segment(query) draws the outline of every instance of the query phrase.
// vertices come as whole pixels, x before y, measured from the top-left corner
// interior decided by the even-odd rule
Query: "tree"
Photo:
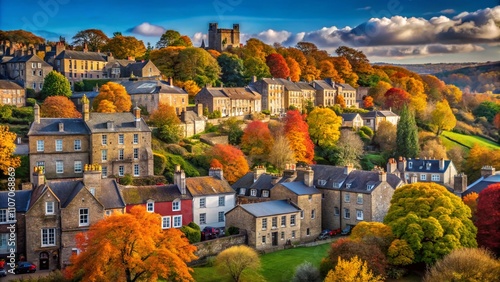
[[[477,117],[486,117],[490,123],[494,121],[493,120],[496,114],[500,112],[500,104],[488,101],[487,101],[480,103],[477,108],[473,110],[473,114]]]
[[[132,36],[116,36],[111,39],[108,42],[105,46],[104,49],[111,52],[115,58],[120,59],[126,59],[129,57],[139,58],[144,56],[146,53],[146,48],[143,41],[139,40]]]
[[[170,46],[186,46],[184,41],[181,39],[181,35],[178,31],[172,30],[166,30],[162,35],[160,39],[156,44],[156,48],[159,49]]]
[[[86,233],[79,233],[76,237],[77,247],[81,250],[80,254],[72,258],[72,265],[68,267],[68,275],[73,276],[78,275],[81,270],[83,273],[82,281],[155,281],[160,278],[168,280],[182,281],[193,281],[187,263],[197,258],[194,254],[196,247],[191,245],[180,230],[173,228],[161,230],[161,216],[155,213],[148,213],[144,207],[135,206],[126,214],[115,214],[105,218],[92,225]]]
[[[325,79],[328,78],[332,79],[334,81],[340,81],[341,79],[334,65],[331,61],[327,59],[325,60],[320,61],[319,66],[320,71],[321,69],[321,78]]]
[[[54,71],[50,71],[44,79],[43,88],[42,86],[41,95],[44,99],[49,96],[62,96],[71,97],[72,93],[70,84],[66,77],[58,72]]]
[[[368,267],[366,261],[363,261],[356,256],[354,256],[349,260],[345,260],[340,257],[338,258],[338,262],[334,270],[330,270],[330,271],[324,281],[327,282],[379,282],[384,281],[381,276],[374,275],[372,271]]]
[[[4,125],[0,125],[0,140],[3,140],[0,143],[0,170],[3,171],[4,175],[8,175],[13,172],[10,168],[18,168],[21,164],[20,158],[13,156],[16,147],[15,142],[16,138],[16,134],[10,131],[8,126]]]
[[[405,105],[409,105],[411,98],[410,94],[404,90],[399,88],[391,88],[384,94],[385,106],[387,108],[392,108],[397,111],[400,111],[403,107]]]
[[[419,158],[426,159],[443,159],[447,158],[447,156],[446,147],[440,143],[440,139],[431,139],[426,141],[422,144],[421,149],[418,154]]]
[[[189,80],[185,81],[176,81],[175,80],[174,85],[179,87],[185,90],[188,94],[190,99],[194,99],[194,97],[201,89],[196,83],[196,82],[192,80]]]
[[[259,58],[251,57],[250,57],[244,60],[244,75],[246,80],[249,81],[251,80],[254,75],[256,79],[260,79],[271,76],[269,68],[264,61]]]
[[[176,111],[174,107],[166,103],[160,103],[157,109],[152,112],[149,118],[149,123],[154,126],[158,128],[158,137],[162,140],[167,143],[177,143],[183,135],[182,129],[180,126],[181,122],[178,117]]]
[[[273,137],[266,123],[259,120],[254,120],[246,127],[243,133],[241,140],[241,147],[243,151],[248,155],[257,158],[262,158],[270,154],[273,143]]]
[[[358,74],[368,75],[373,73],[373,70],[368,59],[365,54],[361,51],[345,46],[339,46],[335,51],[339,57],[343,57],[347,59],[351,65],[354,72]]]
[[[320,282],[322,281],[320,273],[318,269],[311,263],[307,261],[298,266],[295,271],[294,277],[292,278],[292,282]]]
[[[290,143],[287,137],[283,134],[277,134],[274,139],[274,142],[271,151],[269,155],[269,162],[275,166],[279,171],[284,171],[286,164],[295,163],[296,161],[293,150],[291,148]]]
[[[353,228],[349,239],[356,240],[362,240],[368,243],[379,247],[382,252],[385,253],[389,247],[394,238],[392,230],[389,226],[379,222],[368,222],[362,221]]]
[[[240,87],[244,85],[243,68],[243,61],[235,55],[225,52],[216,58],[222,73],[220,78],[224,85],[230,87]]]
[[[332,159],[337,166],[343,166],[351,164],[355,167],[360,167],[359,162],[363,154],[363,150],[364,144],[360,137],[354,132],[350,130],[345,129],[341,130],[341,134],[336,146],[333,151],[333,155]]]
[[[266,63],[269,68],[272,77],[278,78],[282,78],[287,79],[290,75],[290,70],[285,60],[282,55],[277,53],[269,54],[266,58]]]
[[[468,175],[468,180],[472,182],[480,178],[481,174],[480,174],[482,167],[486,164],[491,166],[498,170],[500,167],[500,150],[492,150],[478,144],[474,144],[470,150],[464,165],[464,173]]]
[[[89,51],[97,52],[99,50],[106,44],[109,39],[101,30],[97,29],[86,29],[88,30],[79,31],[73,38],[73,45],[79,46],[83,48],[84,44],[87,44]]]
[[[453,129],[456,125],[457,121],[446,99],[442,101],[436,103],[435,108],[431,113],[430,124],[432,128],[436,131],[436,135],[439,136],[443,130],[449,130]]]
[[[307,122],[309,129],[309,133],[310,137],[314,144],[320,147],[334,147],[340,137],[340,129],[342,122],[342,118],[336,115],[334,111],[328,108],[315,108],[307,117]]]
[[[373,109],[374,106],[373,99],[371,96],[366,96],[365,98],[364,96],[363,103],[363,107],[366,109]]]
[[[241,143],[241,139],[243,134],[243,131],[241,127],[244,122],[241,120],[235,117],[231,117],[226,120],[220,123],[219,126],[219,132],[222,134],[228,135],[228,138],[229,144],[234,145],[239,145]]]
[[[217,144],[211,148],[208,154],[212,159],[217,159],[222,166],[224,173],[224,178],[231,184],[239,179],[249,171],[249,167],[244,155],[241,150],[231,145]]]
[[[107,100],[101,100],[98,105],[97,108],[97,112],[108,113],[116,113],[117,111],[117,107],[111,101]]]
[[[48,96],[44,101],[40,108],[41,115],[42,117],[57,118],[81,118],[81,113],[77,111],[75,104],[65,96]]]
[[[397,266],[402,266],[412,264],[414,260],[414,253],[412,249],[406,240],[396,239],[391,242],[391,244],[387,251],[387,257],[390,264]]]
[[[290,143],[291,148],[294,153],[297,162],[303,162],[308,164],[312,163],[314,156],[314,145],[309,135],[308,126],[301,115],[298,110],[289,110],[286,115],[285,120],[285,127],[284,125],[285,134],[288,139]]]
[[[296,60],[291,57],[286,57],[288,58],[285,58],[287,66],[289,67],[290,73],[290,77],[291,81],[296,82],[300,80],[301,72],[300,66],[297,62]]]
[[[477,230],[472,222],[470,209],[456,196],[451,193],[443,186],[430,182],[418,182],[401,187],[395,190],[388,213],[384,219],[384,223],[390,226],[396,238],[405,241],[411,248],[414,254],[414,263],[422,262],[431,264],[457,248],[464,247],[477,247],[475,238]]]
[[[500,184],[490,184],[487,188],[480,192],[477,202],[476,222],[475,222],[478,229],[477,236],[477,241],[479,246],[487,248],[496,254],[500,256],[500,228],[499,230],[500,222]]]
[[[346,105],[345,100],[343,96],[344,95],[338,94],[335,98],[335,104],[340,106],[342,109],[346,108]]]
[[[99,88],[99,93],[93,101],[93,108],[98,112],[108,112],[108,107],[104,107],[104,103],[102,106],[100,101],[106,100],[112,103],[116,107],[115,112],[129,112],[131,108],[132,104],[130,95],[126,91],[125,87],[117,83],[113,82],[108,82]]]
[[[428,269],[423,280],[424,282],[445,281],[497,281],[500,276],[500,262],[489,252],[483,249],[467,248],[463,248],[454,250]]]
[[[396,139],[396,157],[401,156],[407,158],[414,158],[418,156],[419,149],[418,136],[418,130],[413,112],[409,110],[407,106],[403,106],[400,115],[400,119],[397,126]]]
[[[463,197],[463,201],[471,210],[472,218],[473,222],[476,222],[477,203],[477,200],[479,195],[475,192],[471,192]]]
[[[380,149],[385,152],[387,152],[390,156],[394,152],[396,147],[396,143],[397,127],[390,122],[386,121],[379,122],[378,128],[375,134],[374,138],[374,142],[379,145]]]
[[[247,246],[243,245],[237,245],[239,246],[234,246],[227,249],[218,254],[215,261],[215,265],[217,269],[220,273],[229,275],[233,281],[237,282],[242,281],[242,277],[257,271],[261,266],[260,262],[260,258],[255,250]]]
[[[377,105],[384,105],[385,103],[385,98],[384,96],[387,91],[392,88],[391,84],[388,83],[384,81],[379,81],[376,86],[370,88],[368,93],[373,99]]]
[[[457,105],[458,103],[462,101],[462,92],[459,88],[454,85],[450,84],[447,84],[446,86],[445,93],[445,97],[451,105]]]
[[[332,57],[331,59],[339,75],[345,83],[346,83],[354,87],[358,86],[357,82],[359,77],[358,76],[353,70],[351,65],[347,59],[343,57]],[[342,81],[338,81],[341,82],[342,84]]]
[[[209,84],[215,84],[219,77],[221,70],[216,60],[206,51],[204,49],[192,47],[188,47],[181,50],[177,57],[177,62],[175,66],[175,71],[176,75],[181,81],[194,80],[201,88]]]
[[[157,67],[160,71],[163,76],[168,77],[178,77],[175,71],[175,67],[177,63],[178,57],[181,50],[185,49],[185,47],[177,47],[168,47],[157,50],[152,50],[150,53],[150,59]]]

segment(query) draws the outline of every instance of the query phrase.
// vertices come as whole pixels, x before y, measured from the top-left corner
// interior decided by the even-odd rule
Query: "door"
[[[41,252],[39,257],[40,261],[39,269],[41,270],[45,270],[49,269],[49,254],[46,252]]]
[[[278,232],[272,232],[272,246],[277,246],[278,244]]]

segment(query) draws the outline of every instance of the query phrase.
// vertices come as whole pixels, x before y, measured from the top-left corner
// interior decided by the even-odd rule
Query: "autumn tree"
[[[266,58],[266,63],[269,68],[272,77],[278,78],[282,78],[287,79],[290,75],[290,70],[285,60],[282,55],[277,53],[269,54]]]
[[[212,147],[208,153],[211,159],[217,159],[222,165],[224,173],[224,178],[231,184],[235,182],[249,171],[249,167],[246,158],[241,150],[231,145],[217,144]]]
[[[280,171],[284,170],[287,164],[296,163],[296,159],[294,153],[294,152],[291,148],[290,143],[287,137],[283,134],[277,134],[274,139],[274,141],[268,160],[270,163]]]
[[[300,66],[297,62],[296,60],[291,57],[286,57],[288,58],[285,58],[287,66],[289,67],[290,73],[290,77],[291,81],[296,82],[300,80],[301,72]]]
[[[72,264],[67,269],[68,276],[83,275],[82,281],[137,281],[141,280],[154,281],[161,279],[181,281],[192,281],[191,270],[186,264],[197,258],[194,254],[196,247],[190,245],[187,239],[180,230],[173,228],[161,230],[161,216],[155,213],[148,213],[144,207],[136,206],[131,209],[129,214],[114,214],[99,221],[91,226],[87,232],[77,234],[76,239],[77,246],[81,253],[72,258]]]
[[[366,96],[365,98],[364,96],[363,103],[363,108],[368,109],[373,109],[374,106],[373,99],[371,96]]]
[[[463,201],[471,210],[472,218],[473,222],[476,222],[477,203],[477,200],[479,195],[475,192],[471,192],[463,197]]]
[[[221,69],[221,76],[220,78],[224,85],[228,87],[240,87],[245,84],[243,71],[244,67],[243,65],[243,61],[235,55],[225,52],[217,57],[217,61]]]
[[[50,71],[44,79],[44,81],[41,92],[41,95],[44,99],[49,96],[62,96],[71,97],[72,93],[70,84],[67,78],[63,75],[56,71]]]
[[[379,145],[380,149],[385,152],[392,156],[394,151],[395,151],[396,145],[397,127],[389,121],[383,121],[379,123],[378,128],[373,139],[375,143]]]
[[[198,86],[203,87],[208,84],[215,84],[219,77],[221,70],[216,60],[204,49],[192,47],[187,47],[179,52],[175,66],[175,75],[182,81],[192,80],[196,82]]]
[[[328,108],[315,108],[307,117],[307,122],[309,129],[309,134],[311,139],[316,146],[323,147],[334,147],[340,137],[340,129],[342,122],[342,118],[336,115],[334,111]]]
[[[404,90],[399,88],[390,88],[384,95],[385,107],[387,108],[391,108],[397,111],[400,111],[403,107],[405,105],[409,105],[411,98],[410,94]]]
[[[75,104],[71,100],[64,96],[48,96],[44,101],[40,108],[40,112],[42,117],[55,118],[81,118],[81,113],[77,111]]]
[[[338,262],[334,269],[329,272],[324,281],[327,282],[380,282],[384,281],[383,277],[378,275],[373,274],[373,273],[369,268],[366,261],[363,261],[356,256],[354,256],[349,260],[345,260],[340,257],[338,258]]]
[[[190,39],[188,43],[179,32],[174,30],[166,30],[162,35],[160,39],[156,44],[156,48],[159,49],[170,46],[183,46],[188,47],[192,46],[192,43],[190,44],[189,45]]]
[[[358,86],[357,82],[359,77],[358,76],[353,70],[351,65],[347,59],[343,57],[332,57],[331,60],[333,63],[339,75],[342,79],[344,81],[337,81],[341,83],[344,82],[354,87]]]
[[[8,126],[4,125],[0,125],[0,140],[3,140],[0,143],[0,170],[3,171],[4,175],[9,175],[12,171],[8,168],[18,168],[21,164],[20,158],[16,156],[13,156],[16,147],[15,142],[16,138],[16,134],[10,131]]]
[[[339,94],[335,97],[335,104],[340,106],[342,109],[346,108],[346,103],[344,98],[343,95]]]
[[[457,248],[466,247],[477,247],[475,238],[477,230],[472,222],[470,209],[463,203],[461,199],[448,191],[444,186],[430,182],[417,182],[396,189],[391,200],[391,205],[383,223],[390,226],[396,238],[405,241],[411,248],[414,254],[414,263],[422,262],[431,264]]]
[[[424,83],[424,88],[430,101],[439,101],[443,100],[445,91],[446,91],[446,87],[445,83],[433,75],[421,75],[421,77]]]
[[[73,45],[79,46],[83,49],[84,44],[87,44],[89,51],[96,52],[102,48],[107,43],[109,39],[104,32],[98,29],[89,29],[77,32],[75,36],[73,36]]]
[[[403,106],[400,115],[400,119],[397,126],[396,139],[396,157],[415,158],[418,154],[419,150],[418,135],[418,129],[413,112],[406,106]]]
[[[392,88],[391,84],[388,83],[384,81],[379,81],[375,86],[370,88],[368,93],[373,99],[377,105],[384,105],[385,103],[385,98],[384,96],[387,91]]]
[[[245,153],[253,158],[262,159],[267,157],[271,151],[273,143],[273,137],[266,123],[259,120],[254,120],[246,127],[243,133],[240,146]]]
[[[387,251],[387,256],[389,263],[395,266],[401,266],[408,265],[412,264],[415,258],[415,255],[411,247],[406,240],[402,239],[394,239],[391,243]]]
[[[107,100],[101,100],[97,106],[98,112],[109,113],[116,113],[117,111],[117,107],[111,101]]]
[[[149,119],[149,123],[155,127],[157,127],[157,134],[160,139],[167,143],[177,143],[183,135],[183,131],[180,126],[181,122],[177,115],[176,111],[174,107],[166,103],[159,103],[158,108],[151,113]]]
[[[319,68],[321,72],[321,78],[325,79],[328,78],[332,79],[334,81],[340,82],[341,78],[338,73],[333,63],[328,59],[319,62]]]
[[[312,163],[314,156],[314,145],[310,137],[308,129],[308,125],[301,115],[298,110],[289,110],[286,115],[285,120],[285,127],[284,125],[285,134],[288,139],[290,143],[291,148],[294,153],[297,162],[303,162],[308,164]]]
[[[380,222],[370,222],[362,221],[353,228],[349,239],[358,240],[362,240],[368,243],[379,247],[385,254],[394,238],[391,227]]]
[[[353,72],[359,76],[357,83],[362,86],[371,86],[377,83],[378,81],[372,83],[372,76],[374,73],[373,69],[368,59],[365,54],[361,51],[345,46],[340,46],[335,51],[339,57],[343,57],[347,59],[352,67]]]
[[[445,97],[451,105],[456,105],[460,102],[462,101],[462,96],[463,94],[461,90],[456,86],[451,84],[447,84],[446,87],[444,94],[445,92]]]
[[[493,150],[479,144],[474,144],[470,150],[466,160],[464,164],[464,173],[468,175],[468,180],[472,182],[480,178],[481,174],[481,168],[485,165],[490,165],[496,169],[500,169],[500,150]]]
[[[178,78],[177,74],[175,71],[175,67],[177,63],[179,53],[186,47],[173,46],[171,47],[167,47],[165,48],[152,50],[150,53],[150,59],[157,67],[160,71],[163,76],[168,77],[174,77]]]
[[[449,130],[453,129],[456,125],[457,121],[446,99],[442,101],[437,102],[434,109],[431,113],[430,122],[431,127],[436,131],[436,135],[438,136],[445,130]]]
[[[130,95],[126,91],[125,87],[117,83],[113,82],[108,82],[99,88],[99,93],[93,101],[93,108],[98,112],[109,112],[109,103],[101,103],[101,101],[106,100],[112,103],[116,107],[115,112],[129,112],[131,108],[132,104]]]
[[[343,129],[341,132],[340,137],[334,149],[330,158],[337,166],[343,166],[351,164],[355,167],[360,167],[360,160],[363,154],[364,150],[364,144],[359,135],[351,130]]]
[[[489,249],[497,255],[500,255],[500,229],[499,231],[500,223],[500,184],[496,183],[488,186],[487,188],[480,192],[477,202],[476,225],[478,229],[477,234],[477,241],[479,246]]]
[[[488,122],[493,122],[493,120],[496,114],[500,112],[500,103],[497,103],[489,101],[485,101],[485,102],[480,103],[478,107],[473,110],[473,114],[477,117],[486,117],[488,120]]]
[[[427,158],[428,159],[443,159],[447,158],[447,154],[446,147],[442,144],[441,143],[440,139],[429,139],[431,140],[426,140],[422,145],[420,150],[418,156],[423,159]]]
[[[144,56],[146,52],[146,48],[142,40],[139,40],[132,36],[123,36],[119,35],[121,36],[116,36],[109,40],[107,44],[103,48],[106,50],[111,52],[115,58],[120,59],[126,59],[129,57],[140,58]]]
[[[244,277],[251,275],[259,270],[261,265],[259,256],[255,250],[247,246],[243,245],[237,245],[239,246],[234,246],[227,249],[218,254],[215,260],[215,266],[219,273],[226,275],[230,277],[232,281],[237,282],[242,281]]]

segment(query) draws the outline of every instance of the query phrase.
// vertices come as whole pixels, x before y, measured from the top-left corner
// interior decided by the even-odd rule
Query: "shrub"
[[[5,121],[9,120],[12,116],[12,107],[9,105],[0,105],[0,120]]]
[[[188,153],[186,149],[176,144],[168,144],[166,147],[167,151],[175,155],[185,156]]]
[[[166,161],[167,163],[165,156],[155,153],[153,154],[154,166],[154,174],[157,175],[162,175],[164,172],[166,165]]]
[[[319,270],[322,277],[326,277],[330,270],[333,270],[333,264],[329,257],[327,256],[321,260]]]
[[[262,110],[261,113],[266,115],[269,116],[270,114],[270,110]]]
[[[40,93],[37,93],[34,89],[30,88],[26,88],[26,97],[33,98],[38,98],[40,95]]]
[[[292,279],[293,282],[320,282],[322,281],[321,276],[319,271],[312,263],[308,262],[304,262],[297,267],[293,278]]]
[[[137,186],[142,186],[162,184],[167,183],[167,182],[164,176],[162,175],[155,175],[153,176],[137,177],[133,179],[132,185]]]
[[[183,225],[180,230],[184,233],[186,237],[189,241],[191,244],[196,243],[201,241],[201,231],[193,228],[189,226]]]
[[[373,137],[374,133],[372,129],[370,127],[366,126],[361,126],[363,127],[359,128],[359,131],[364,133],[365,134],[369,137]]]
[[[16,118],[25,119],[23,120],[33,121],[34,117],[34,111],[32,107],[23,107],[19,108],[12,108],[12,116]]]
[[[400,279],[407,274],[407,270],[405,268],[393,267],[389,267],[387,271],[387,275],[389,278],[398,280]]]
[[[32,98],[27,98],[26,101],[26,106],[34,106],[36,103],[36,99]]]
[[[214,111],[208,115],[209,120],[210,119],[221,118],[222,116],[221,112],[218,110],[216,110]]]
[[[191,222],[187,225],[190,227],[196,230],[201,230],[200,226],[198,225],[194,222]]]
[[[132,184],[133,180],[133,178],[131,174],[125,174],[125,176],[121,178],[120,179],[120,183],[124,185],[128,185]]]
[[[239,234],[239,228],[234,226],[230,226],[227,230],[228,235],[235,235]]]

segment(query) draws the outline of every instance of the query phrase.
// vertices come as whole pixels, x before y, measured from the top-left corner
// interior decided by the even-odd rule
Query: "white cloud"
[[[387,57],[394,57],[423,56],[439,54],[462,53],[466,53],[484,51],[485,49],[479,45],[469,44],[454,45],[432,44],[427,45],[411,46],[401,45],[403,46],[386,46],[364,47],[358,48],[362,51],[368,56]]]
[[[160,26],[151,24],[147,22],[145,22],[130,29],[126,31],[136,34],[146,36],[161,36],[166,30],[166,29]]]
[[[454,9],[443,9],[445,10],[441,10],[440,13],[445,14],[452,14],[456,12]]]
[[[205,44],[205,46],[208,46],[207,35],[201,32],[196,32],[191,38],[191,40],[193,44],[193,46],[197,46],[195,47],[201,46],[202,40],[204,40]]]

